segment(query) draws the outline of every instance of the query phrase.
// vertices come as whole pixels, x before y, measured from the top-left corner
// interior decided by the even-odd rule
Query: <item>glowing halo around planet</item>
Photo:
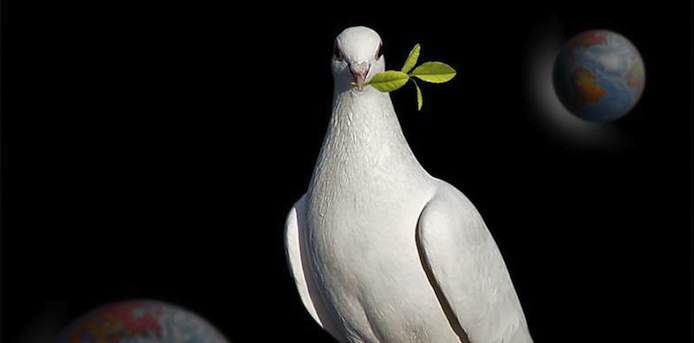
[[[528,110],[529,118],[535,125],[540,133],[546,137],[552,142],[572,151],[583,152],[614,152],[622,150],[632,145],[632,139],[611,121],[601,122],[584,120],[571,113],[561,102],[554,87],[553,78],[555,61],[565,43],[562,25],[553,20],[543,24],[538,24],[526,48],[524,71],[524,86],[528,102]]]

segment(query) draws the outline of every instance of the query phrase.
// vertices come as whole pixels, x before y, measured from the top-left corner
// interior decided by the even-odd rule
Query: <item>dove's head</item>
[[[366,84],[371,78],[374,75],[385,70],[385,60],[382,51],[382,42],[378,33],[371,29],[363,26],[349,27],[343,31],[336,37],[332,61],[332,69],[336,87],[343,89],[350,89],[354,86],[358,92],[363,91]]]

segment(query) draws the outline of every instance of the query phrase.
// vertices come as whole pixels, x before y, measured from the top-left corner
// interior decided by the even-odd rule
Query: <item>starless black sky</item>
[[[287,270],[283,247],[283,223],[290,206],[304,193],[327,125],[332,91],[329,61],[334,36],[347,26],[365,24],[381,33],[389,69],[397,69],[414,43],[423,44],[421,59],[449,62],[459,73],[450,84],[423,86],[425,109],[417,114],[413,88],[406,87],[392,94],[405,134],[419,160],[430,173],[460,188],[480,210],[506,259],[536,342],[621,341],[685,342],[691,333],[692,23],[691,5],[632,6],[628,3],[582,2],[580,6],[483,3],[457,9],[438,2],[424,2],[411,9],[401,3],[374,10],[369,3],[310,9],[294,5],[252,5],[245,9],[200,4],[97,3],[55,3],[29,9],[3,3],[2,52],[2,120],[1,341],[20,343],[50,308],[59,308],[54,321],[60,324],[106,302],[134,298],[156,298],[187,307],[208,319],[234,342],[253,342],[279,336],[283,340],[320,341],[327,338],[303,309]],[[528,44],[541,26],[550,21],[561,23],[565,39],[585,29],[604,28],[624,34],[640,49],[646,65],[647,85],[640,105],[615,125],[630,137],[632,145],[618,152],[576,152],[542,134],[530,119],[534,111],[523,91]]]

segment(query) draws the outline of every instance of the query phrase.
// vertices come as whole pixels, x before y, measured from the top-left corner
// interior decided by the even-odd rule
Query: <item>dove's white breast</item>
[[[388,96],[371,89],[357,99],[349,94],[336,104],[336,115],[333,119],[307,197],[307,223],[310,259],[321,291],[327,303],[331,303],[334,317],[343,322],[345,333],[351,341],[388,342],[440,342],[457,340],[439,306],[434,292],[428,282],[420,261],[415,238],[418,216],[434,191],[431,178],[421,167],[404,141]],[[357,137],[349,132],[362,132]],[[340,112],[348,107],[353,111]],[[394,124],[398,130],[388,129]]]

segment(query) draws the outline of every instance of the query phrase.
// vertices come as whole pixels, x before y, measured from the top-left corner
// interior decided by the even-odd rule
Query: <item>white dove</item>
[[[367,84],[373,75],[386,69],[380,36],[372,29],[360,26],[347,28],[336,37],[333,60],[334,91],[331,120],[307,192],[291,209],[286,222],[285,243],[289,266],[304,305],[316,322],[340,342],[430,342],[519,343],[532,342],[521,306],[503,259],[480,214],[466,196],[449,184],[429,175],[415,158],[402,132],[389,94],[380,92]]]

